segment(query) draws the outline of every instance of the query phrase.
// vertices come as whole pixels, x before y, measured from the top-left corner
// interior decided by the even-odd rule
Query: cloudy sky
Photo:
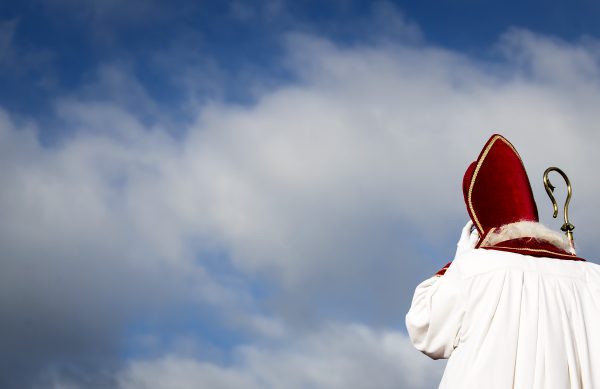
[[[403,322],[415,286],[452,258],[460,229],[467,219],[460,186],[464,171],[492,133],[501,132],[516,145],[530,174],[543,222],[558,229],[541,183],[541,173],[552,164],[567,171],[574,185],[571,214],[579,254],[593,261],[600,256],[600,244],[593,229],[598,222],[600,115],[600,5],[584,0],[572,2],[410,1],[289,1],[31,0],[0,3],[0,388],[229,389],[343,389],[435,388],[444,366],[412,349]]]

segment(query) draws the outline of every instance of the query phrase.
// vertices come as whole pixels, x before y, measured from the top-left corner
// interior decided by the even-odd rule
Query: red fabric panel
[[[568,260],[585,261],[585,259],[573,255],[568,252],[558,248],[547,242],[537,240],[533,238],[518,238],[501,242],[493,246],[480,247],[485,249],[505,251],[517,253],[537,257],[543,257]]]
[[[452,261],[448,263],[442,268],[437,272],[436,271],[435,276],[440,276],[444,275],[446,271],[450,266],[452,262]]]

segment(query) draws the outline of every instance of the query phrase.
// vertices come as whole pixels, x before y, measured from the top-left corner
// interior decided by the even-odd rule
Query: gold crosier
[[[573,237],[573,230],[575,229],[574,225],[569,222],[568,215],[568,208],[572,193],[572,189],[570,181],[565,173],[557,167],[548,167],[543,174],[543,180],[545,189],[551,200],[553,205],[553,218],[556,218],[558,214],[558,206],[555,198],[553,194],[555,187],[551,183],[548,177],[549,172],[555,171],[563,177],[567,186],[567,195],[564,207],[564,223],[561,227],[561,230],[565,233],[568,238],[572,254],[575,254],[575,247]]]

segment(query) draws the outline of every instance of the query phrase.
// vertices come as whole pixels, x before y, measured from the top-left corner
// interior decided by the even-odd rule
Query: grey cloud
[[[7,117],[3,114],[0,129],[2,149],[0,175],[3,185],[0,196],[2,264],[0,279],[0,304],[3,314],[0,387],[28,387],[55,374],[77,375],[88,370],[90,375],[101,373],[118,362],[118,351],[129,323],[168,310],[169,303],[188,299],[196,309],[202,300],[207,304],[218,304],[230,294],[212,280],[183,252],[179,238],[160,234],[161,221],[148,220],[149,207],[139,205],[123,191],[129,180],[143,180],[154,175],[152,159],[139,158],[134,149],[107,139],[97,139],[92,136],[55,149],[43,149],[37,141],[33,128],[15,128]],[[108,111],[125,127],[136,120]],[[193,292],[201,293],[201,298],[191,297]],[[162,147],[168,148],[167,142],[159,142]],[[149,154],[161,153],[156,149]]]

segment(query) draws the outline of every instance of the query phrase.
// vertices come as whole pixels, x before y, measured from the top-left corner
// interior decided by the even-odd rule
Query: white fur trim
[[[556,231],[552,230],[538,222],[526,221],[522,221],[504,225],[496,229],[488,234],[480,246],[492,246],[504,241],[521,238],[528,237],[549,243],[559,248],[568,252],[572,251],[567,237],[563,234]]]

